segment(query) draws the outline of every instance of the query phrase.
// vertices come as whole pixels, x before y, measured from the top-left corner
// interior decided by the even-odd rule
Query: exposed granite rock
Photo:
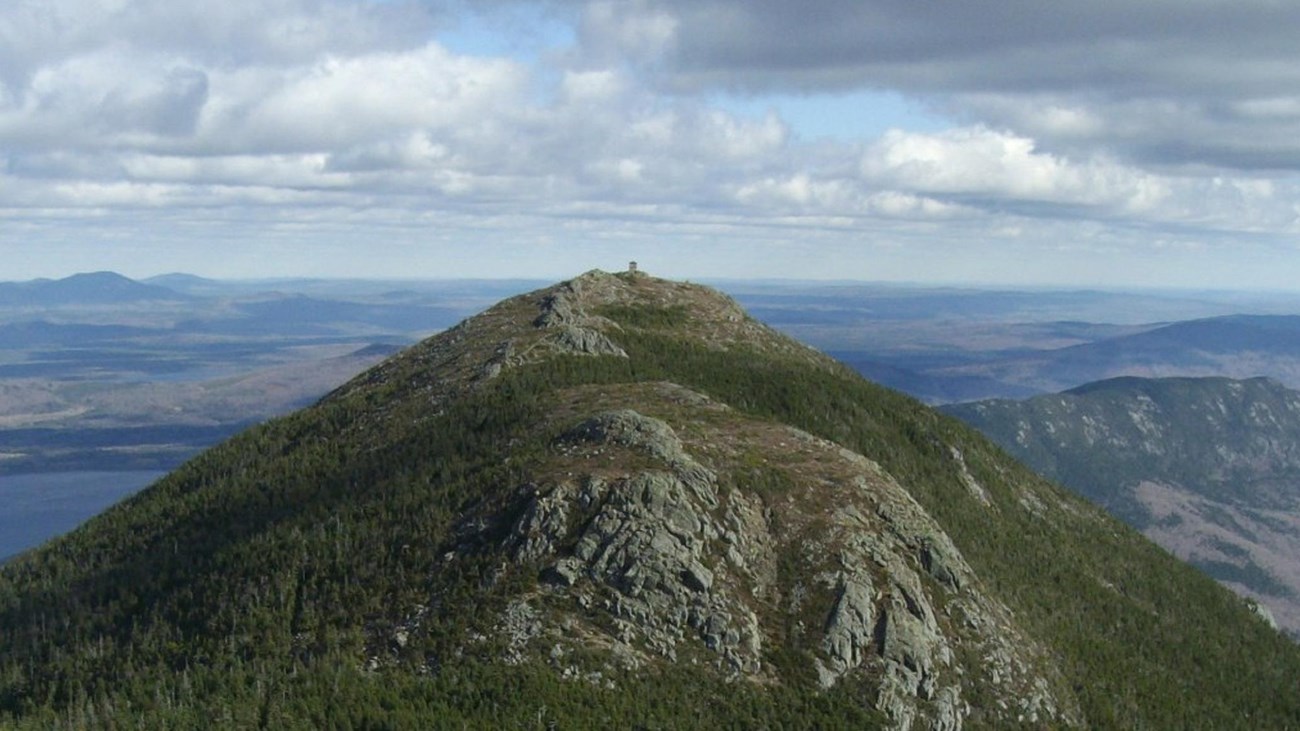
[[[841,677],[853,669],[860,667],[868,658],[874,647],[876,620],[875,596],[869,575],[863,572],[858,572],[850,576],[840,577],[838,597],[827,622],[822,647],[829,660],[823,663],[819,658],[816,662],[819,683],[824,687],[831,687]]]
[[[1248,607],[1266,624],[1274,630],[1278,630],[1279,626],[1271,610],[1267,606],[1254,599],[1248,598],[1245,600]]]
[[[548,337],[545,342],[563,351],[577,354],[598,355],[612,355],[620,357],[627,357],[626,352],[598,330],[572,325],[565,325],[560,327],[556,333]]]
[[[561,430],[554,449],[563,459],[626,449],[638,455],[635,469],[623,474],[562,473],[557,480],[526,484],[503,545],[519,566],[530,566],[541,581],[541,601],[581,611],[565,630],[546,634],[547,647],[569,645],[577,628],[625,667],[635,668],[653,660],[712,657],[717,666],[733,674],[776,682],[765,653],[783,642],[795,642],[822,688],[872,678],[876,708],[888,717],[892,729],[960,729],[971,711],[962,691],[967,683],[978,682],[999,704],[984,717],[1068,724],[1076,707],[1040,677],[1051,668],[1036,645],[1016,629],[1009,612],[983,592],[973,570],[929,515],[873,461],[805,433],[771,424],[748,427],[807,456],[810,474],[799,474],[802,492],[779,503],[748,490],[744,477],[691,454],[702,445],[725,455],[726,434],[689,448],[669,423],[629,408],[615,408],[586,417]],[[511,605],[512,616],[499,622],[511,649],[536,637],[521,608]],[[691,401],[684,389],[649,385],[677,404]],[[783,554],[798,557],[790,569],[777,570]],[[495,520],[483,517],[472,530],[487,531]],[[964,665],[960,657],[979,657],[979,664]]]
[[[584,421],[562,436],[562,441],[614,444],[642,451],[652,458],[662,461],[690,488],[695,496],[711,508],[717,506],[716,479],[715,475],[685,452],[680,440],[670,426],[663,421],[645,416],[633,410],[627,409],[603,413]]]
[[[621,639],[637,639],[663,656],[675,658],[677,645],[687,636],[697,637],[735,670],[756,670],[761,664],[762,641],[755,615],[728,595],[714,591],[716,580],[708,547],[720,538],[722,528],[711,512],[718,504],[715,476],[686,454],[672,429],[665,423],[630,410],[603,413],[581,423],[562,436],[560,441],[617,445],[638,450],[665,464],[665,470],[648,470],[617,480],[586,479],[580,488],[568,481],[530,499],[507,541],[518,560],[545,564],[542,578],[564,587],[574,587],[587,603],[603,602],[612,613]]]
[[[897,576],[902,582],[892,585],[876,631],[880,639],[880,655],[883,660],[884,676],[877,706],[893,719],[896,728],[909,729],[923,706],[930,706],[933,715],[952,715],[954,709],[933,707],[943,672],[948,670],[952,661],[952,653],[949,645],[939,628],[932,608],[918,586],[903,586],[915,580],[915,575],[904,572]],[[959,703],[960,686],[954,683],[943,686],[944,694],[938,697],[949,703]]]
[[[543,569],[543,576],[565,586],[575,586],[592,601],[604,601],[627,638],[637,638],[664,656],[675,657],[675,647],[689,634],[699,638],[737,669],[758,667],[762,645],[755,622],[736,622],[747,613],[727,596],[714,592],[715,574],[708,566],[707,545],[718,538],[718,531],[705,506],[678,476],[668,472],[651,471],[613,482],[589,481],[587,488],[590,507],[584,510],[575,490],[563,488],[533,501],[515,533],[516,556],[537,559],[540,548],[555,561]],[[568,513],[553,509],[562,502],[570,513],[595,513],[583,527],[569,532]],[[564,556],[562,546],[572,544],[571,552]]]
[[[498,635],[505,638],[507,645],[506,661],[511,664],[518,664],[523,658],[525,649],[532,640],[540,635],[543,629],[540,613],[525,601],[516,600],[511,602],[507,608],[501,615],[496,630]]]
[[[670,426],[663,421],[645,416],[631,409],[625,409],[599,414],[582,422],[564,434],[562,438],[569,441],[601,442],[615,444],[644,450],[652,456],[670,463],[687,458],[681,442]]]
[[[986,490],[974,477],[965,461],[962,451],[956,447],[949,445],[950,457],[958,464],[959,472],[959,477],[969,493],[987,507],[992,503]]]
[[[541,312],[534,321],[534,327],[555,330],[543,339],[544,343],[560,351],[579,354],[627,356],[625,352],[596,327],[609,322],[601,318],[589,316],[582,307],[584,289],[596,286],[598,282],[610,285],[605,280],[614,278],[602,272],[590,272],[566,283],[542,300],[540,304]]]

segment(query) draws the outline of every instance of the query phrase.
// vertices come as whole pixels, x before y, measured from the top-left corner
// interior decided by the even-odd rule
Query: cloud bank
[[[307,256],[325,273],[349,274],[363,258],[370,274],[405,273],[404,259],[444,264],[435,274],[566,273],[610,252],[654,247],[683,274],[853,276],[852,262],[871,262],[864,276],[963,278],[962,264],[1001,259],[1025,266],[1006,279],[1065,281],[1063,249],[1148,259],[1156,251],[1202,252],[1165,283],[1199,283],[1238,247],[1290,257],[1300,211],[1300,66],[1299,6],[1267,2],[1099,2],[966,4],[831,0],[794,4],[772,0],[638,0],[464,5],[396,0],[232,0],[216,5],[185,0],[15,0],[0,11],[0,254],[38,274],[98,261],[122,269],[209,267],[214,274],[293,274]],[[864,91],[902,93],[948,121],[944,130],[896,128],[874,138],[808,139],[773,106],[766,114],[740,113],[725,100]],[[477,51],[457,33],[469,12],[507,17],[525,10],[573,31],[539,52]],[[528,26],[503,21],[502,33],[528,34]]]

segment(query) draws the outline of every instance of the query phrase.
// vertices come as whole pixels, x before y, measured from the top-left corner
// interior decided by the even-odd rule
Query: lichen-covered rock
[[[870,679],[875,705],[895,729],[960,729],[972,710],[964,699],[967,683],[980,683],[982,696],[997,700],[998,709],[981,709],[987,718],[1068,724],[1074,703],[1056,696],[1060,683],[1042,680],[1052,668],[1036,645],[1016,629],[1009,612],[983,592],[977,576],[933,519],[874,461],[788,427],[746,421],[723,432],[691,426],[689,442],[665,420],[612,402],[608,408],[567,423],[553,444],[558,459],[603,466],[615,454],[633,454],[628,472],[562,471],[556,478],[523,485],[504,544],[517,565],[533,567],[548,606],[578,610],[562,631],[514,634],[548,649],[576,642],[574,627],[603,647],[618,648],[610,657],[628,667],[703,655],[728,672],[766,682],[782,682],[766,659],[770,650],[793,646],[821,688]],[[746,476],[760,456],[742,450],[754,440],[797,453],[788,492],[770,493]],[[740,417],[678,386],[647,384],[641,397],[676,408],[683,404],[712,409],[722,425]],[[471,526],[483,533],[501,521],[485,516]]]
[[[521,561],[536,561],[554,552],[556,548],[554,541],[568,532],[569,506],[572,491],[570,484],[562,483],[546,494],[534,494],[512,532],[511,536],[516,558]]]
[[[566,440],[616,444],[644,450],[652,456],[669,463],[686,458],[681,441],[669,425],[661,420],[645,416],[631,409],[622,409],[599,414],[583,421],[561,436]]]
[[[873,650],[876,621],[875,597],[869,576],[861,572],[840,579],[837,599],[826,624],[822,647],[828,659],[824,664],[820,658],[815,661],[819,682],[825,689],[833,686],[837,680],[851,670],[862,666]]]
[[[546,342],[562,351],[579,354],[594,355],[610,355],[627,358],[626,352],[598,330],[574,325],[562,325],[555,334],[548,337]]]
[[[682,443],[671,427],[661,420],[645,416],[631,409],[624,409],[599,414],[582,422],[564,434],[560,439],[571,442],[606,443],[638,450],[664,463],[691,489],[695,496],[712,507],[716,505],[715,476],[684,451]]]
[[[536,328],[555,330],[544,338],[543,342],[562,352],[593,355],[612,355],[627,358],[626,352],[610,340],[596,325],[604,320],[586,314],[583,305],[583,290],[592,286],[597,280],[614,279],[603,273],[589,273],[557,288],[554,292],[543,298],[540,304],[540,313],[533,322]]]

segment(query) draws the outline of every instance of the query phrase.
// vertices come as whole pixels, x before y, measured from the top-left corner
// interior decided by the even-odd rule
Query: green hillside
[[[238,435],[77,531],[0,567],[0,724],[20,728],[286,728],[575,727],[968,728],[1300,728],[1300,650],[1256,618],[1239,599],[1110,517],[1031,473],[961,423],[880,387],[754,321],[713,290],[636,275],[593,274],[509,300],[379,365],[311,408]]]

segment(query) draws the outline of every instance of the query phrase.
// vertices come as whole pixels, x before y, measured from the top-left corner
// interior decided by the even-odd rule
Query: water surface
[[[78,471],[74,472],[40,473],[0,476],[0,561],[71,529],[123,498],[136,492],[164,475],[162,471]]]

